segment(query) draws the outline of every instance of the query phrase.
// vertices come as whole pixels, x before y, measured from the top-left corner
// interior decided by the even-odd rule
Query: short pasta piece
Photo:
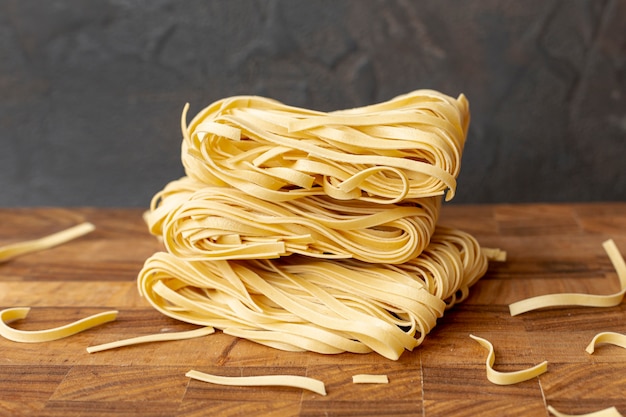
[[[495,354],[493,346],[488,340],[470,334],[470,338],[476,341],[489,351],[486,361],[486,367],[487,379],[491,382],[498,385],[511,385],[526,381],[542,374],[546,372],[548,363],[545,361],[533,367],[513,372],[500,372],[493,369],[493,365],[495,362]]]
[[[115,320],[118,313],[117,311],[109,311],[93,315],[66,325],[50,329],[25,331],[27,330],[18,330],[8,326],[9,322],[25,318],[28,314],[31,308],[10,308],[0,311],[0,335],[11,341],[27,343],[35,343],[51,341],[71,336],[99,325]]]
[[[557,417],[624,417],[615,407],[611,407],[601,410],[589,413],[583,414],[567,414],[560,412],[553,407],[549,405],[547,410],[552,414]]]
[[[324,396],[326,395],[325,385],[322,381],[312,378],[294,375],[269,375],[238,377],[228,377],[209,374],[190,369],[186,374],[187,377],[209,383],[221,385],[238,386],[279,386],[299,388],[308,390]]]
[[[387,375],[360,374],[359,374],[351,376],[353,383],[358,384],[386,384],[390,382]]]
[[[596,335],[585,349],[587,353],[592,354],[594,353],[596,345],[601,344],[610,344],[618,346],[626,349],[626,335],[618,333],[612,332],[601,332]]]

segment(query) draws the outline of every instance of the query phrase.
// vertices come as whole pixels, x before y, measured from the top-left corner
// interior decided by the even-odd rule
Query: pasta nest
[[[371,106],[326,113],[287,106],[274,100],[253,96],[230,97],[210,104],[186,124],[187,105],[181,117],[183,178],[171,182],[155,195],[145,216],[150,232],[162,239],[166,250],[148,258],[138,277],[139,292],[162,314],[191,323],[218,328],[226,333],[280,349],[326,353],[374,351],[390,359],[398,359],[402,352],[417,347],[447,309],[466,298],[470,287],[486,272],[488,255],[470,234],[438,225],[442,198],[453,198],[469,121],[469,104],[462,94],[456,99],[431,90],[420,90]]]
[[[185,120],[188,107],[182,112],[181,127],[184,139],[182,145],[182,161],[188,176],[207,184],[227,185],[264,200],[281,202],[312,195],[326,195],[339,200],[359,199],[389,205],[404,200],[442,195],[448,190],[446,200],[453,198],[470,119],[468,102],[462,94],[456,99],[432,90],[418,90],[379,104],[327,113],[288,106],[277,101],[255,96],[238,96],[219,100],[200,111],[187,127]]]
[[[236,188],[207,186],[187,178],[169,183],[163,191],[156,195],[146,219],[153,234],[163,238],[167,250],[178,257],[188,260],[216,260],[273,258],[295,254],[327,259],[353,258],[370,263],[404,263],[419,255],[428,244],[435,227],[441,204],[441,197],[406,200],[401,203],[385,205],[382,211],[380,205],[360,200],[340,201],[324,196],[309,196],[281,203],[267,201],[248,195]]]
[[[138,277],[139,291],[157,310],[170,317],[191,323],[218,328],[227,333],[279,349],[294,351],[307,350],[326,354],[343,352],[364,353],[374,351],[391,360],[397,360],[404,350],[411,350],[419,345],[447,309],[467,297],[469,287],[484,274],[487,268],[487,258],[472,235],[453,229],[438,227],[428,246],[420,256],[400,265],[381,264],[375,265],[356,260],[337,260],[330,262],[296,255],[276,260],[220,261],[187,261],[166,252],[156,253],[147,260]]]

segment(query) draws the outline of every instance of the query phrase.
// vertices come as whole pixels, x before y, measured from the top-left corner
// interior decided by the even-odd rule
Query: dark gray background
[[[0,0],[0,206],[76,205],[119,206],[146,206],[152,195],[167,182],[181,176],[179,115],[185,102],[191,103],[190,116],[218,98],[239,94],[258,94],[291,104],[323,111],[371,104],[419,88],[432,88],[454,96],[465,92],[471,104],[472,120],[455,203],[626,200],[626,2],[622,0],[426,1],[394,0],[326,1],[284,0],[273,1],[63,0],[56,1]]]

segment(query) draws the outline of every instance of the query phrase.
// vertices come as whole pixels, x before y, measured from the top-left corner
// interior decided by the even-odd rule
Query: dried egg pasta
[[[548,405],[548,411],[552,414],[557,417],[624,417],[615,407],[611,407],[601,410],[589,413],[583,414],[567,414],[560,412],[553,407]]]
[[[102,324],[115,320],[117,316],[118,311],[109,311],[93,315],[66,325],[50,329],[38,330],[19,330],[8,326],[9,322],[25,318],[28,314],[31,308],[11,308],[0,311],[0,335],[11,341],[27,343],[35,343],[51,341],[71,336],[78,333]]]
[[[59,232],[37,239],[12,244],[0,247],[0,264],[18,256],[50,248],[67,242],[82,236],[94,230],[94,225],[86,222]]]
[[[340,202],[325,196],[311,196],[280,203],[265,201],[228,187],[207,187],[187,178],[172,182],[154,199],[150,212],[144,215],[152,233],[163,238],[167,251],[178,257],[190,260],[258,259],[300,254],[312,257],[330,259],[353,258],[372,263],[404,263],[420,254],[428,244],[438,218],[441,197],[431,197],[384,206],[382,210],[378,204],[357,200]],[[168,210],[160,210],[162,205]]]
[[[442,195],[448,189],[447,200],[453,197],[470,118],[468,102],[462,94],[456,99],[432,90],[418,90],[375,105],[327,113],[288,106],[274,100],[255,96],[239,96],[222,99],[201,110],[187,126],[185,120],[188,107],[184,109],[181,121],[183,137],[182,161],[188,176],[206,184],[230,186],[266,201],[285,201],[312,195],[325,195],[342,200],[361,199],[378,203],[394,203],[405,199]]]
[[[308,390],[326,396],[325,384],[319,380],[307,377],[292,375],[267,375],[239,377],[228,377],[209,374],[190,369],[186,374],[187,377],[205,382],[221,385],[236,386],[279,386],[299,388]]]
[[[612,307],[620,304],[626,292],[626,264],[617,247],[612,239],[603,242],[603,246],[613,265],[617,273],[620,283],[620,291],[616,293],[608,295],[604,295],[573,293],[547,294],[522,300],[509,305],[510,313],[513,316],[527,312],[543,308],[565,306],[606,307]]]
[[[511,385],[526,381],[542,374],[546,372],[548,363],[545,361],[533,367],[521,370],[510,372],[504,372],[496,371],[493,367],[495,360],[495,354],[493,346],[488,340],[472,335],[469,337],[476,341],[489,351],[486,361],[486,367],[487,379],[491,382],[498,385]]]
[[[446,309],[467,296],[469,287],[486,272],[487,258],[470,234],[452,229],[440,228],[434,234],[429,245],[419,257],[401,265],[369,264],[355,260],[327,261],[295,256],[271,260],[223,261],[184,261],[168,253],[157,253],[147,260],[138,278],[139,291],[156,309],[173,318],[200,325],[223,329],[227,333],[285,350],[308,350],[324,353],[354,352],[363,353],[374,351],[390,359],[398,359],[404,350],[411,350],[420,343]]]
[[[103,344],[92,346],[86,348],[87,352],[93,353],[116,348],[146,343],[169,341],[184,340],[208,335],[214,333],[214,329],[210,327],[204,327],[188,331],[176,332],[161,333],[135,337]]]
[[[385,384],[389,383],[387,375],[360,374],[352,375],[352,381],[356,384]]]
[[[626,348],[626,335],[618,333],[612,332],[601,332],[596,335],[585,349],[587,353],[592,354],[594,353],[596,345],[601,344],[610,344],[624,348]]]

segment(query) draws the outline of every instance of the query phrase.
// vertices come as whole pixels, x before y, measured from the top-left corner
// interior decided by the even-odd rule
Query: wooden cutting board
[[[15,328],[34,330],[58,326],[94,313],[115,309],[120,312],[116,321],[63,340],[38,344],[16,343],[0,338],[0,415],[87,416],[106,415],[125,416],[374,415],[459,416],[547,416],[547,404],[565,413],[585,413],[613,406],[626,415],[626,350],[613,346],[601,346],[592,356],[583,350],[598,331],[626,332],[626,307],[549,309],[511,317],[507,304],[527,297],[556,292],[612,293],[619,290],[618,278],[601,244],[612,237],[622,254],[626,254],[626,203],[597,204],[444,206],[440,223],[470,231],[482,245],[507,250],[508,261],[491,264],[487,275],[474,286],[468,300],[447,312],[421,346],[394,362],[375,355],[342,354],[333,356],[283,352],[217,332],[209,337],[184,341],[147,344],[91,354],[84,349],[88,346],[145,334],[194,328],[161,315],[139,297],[134,281],[145,259],[162,247],[148,232],[137,209],[48,208],[0,209],[0,245],[40,237],[88,220],[98,227],[93,233],[61,246],[0,264],[0,308],[27,306],[33,307],[27,319],[12,323]],[[325,382],[328,396],[290,388],[247,388],[215,386],[184,377],[189,369],[230,376],[277,374],[307,375]],[[524,368],[548,360],[548,373],[513,386],[497,386],[487,381],[485,371],[486,350],[469,337],[469,333],[491,340],[496,350],[495,368],[505,372]],[[384,385],[352,384],[352,374],[387,374],[390,383]]]

